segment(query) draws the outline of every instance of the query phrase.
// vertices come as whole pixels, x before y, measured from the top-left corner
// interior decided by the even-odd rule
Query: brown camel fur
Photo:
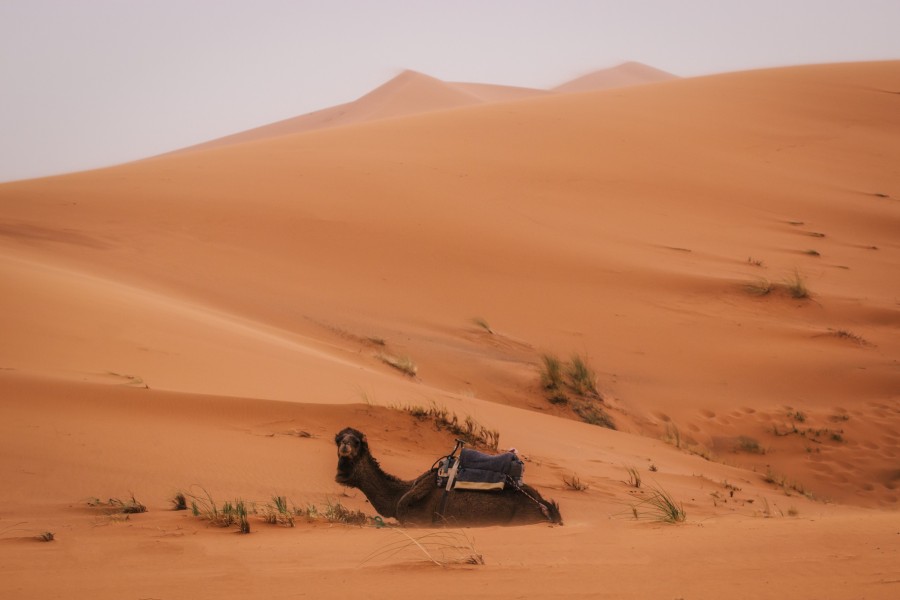
[[[444,511],[440,510],[444,490],[435,486],[436,469],[432,469],[409,481],[402,480],[383,471],[376,460],[370,453],[366,436],[357,430],[348,427],[338,433],[335,438],[338,451],[337,482],[343,485],[360,489],[380,515],[387,518],[396,518],[401,524],[425,526],[440,524],[464,526],[475,525],[517,525],[539,523],[563,524],[556,502],[544,500],[536,490],[527,485],[492,492],[451,490],[447,496]]]

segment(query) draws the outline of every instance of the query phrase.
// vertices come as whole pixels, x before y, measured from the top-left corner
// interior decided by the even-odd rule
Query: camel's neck
[[[380,515],[390,518],[396,517],[397,506],[400,499],[411,487],[411,483],[403,481],[383,471],[375,460],[367,454],[355,467],[352,479],[348,483],[362,491],[375,509]]]

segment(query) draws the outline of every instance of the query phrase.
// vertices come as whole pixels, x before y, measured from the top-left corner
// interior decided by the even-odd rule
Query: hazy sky
[[[900,0],[438,0],[320,0],[0,0],[0,181],[92,168],[145,157],[358,98],[407,67],[445,80],[485,82],[534,87],[551,87],[588,72],[634,60],[683,76],[795,64],[900,58]]]

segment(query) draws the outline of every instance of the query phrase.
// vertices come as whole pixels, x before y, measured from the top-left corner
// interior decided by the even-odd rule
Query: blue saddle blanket
[[[516,453],[510,452],[497,455],[491,455],[469,449],[461,449],[460,462],[454,486],[457,489],[484,490],[502,490],[508,483],[517,486],[521,485],[524,471],[524,464]]]

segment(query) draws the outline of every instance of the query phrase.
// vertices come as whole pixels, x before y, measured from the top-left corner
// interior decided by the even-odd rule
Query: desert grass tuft
[[[240,500],[236,501],[234,506],[238,525],[238,529],[241,534],[249,534],[251,530],[248,518],[248,511],[244,502]]]
[[[172,505],[172,510],[176,511],[187,510],[187,500],[183,492],[178,492],[169,500]]]
[[[559,358],[551,354],[543,354],[541,358],[542,364],[542,369],[540,374],[541,384],[544,389],[552,391],[558,390],[562,387],[564,382],[562,364]]]
[[[764,296],[770,294],[774,288],[773,284],[768,280],[764,278],[760,278],[743,286],[747,292],[753,295],[760,296]]]
[[[481,317],[475,317],[471,319],[472,323],[486,332],[490,334],[494,334],[493,330],[487,321],[487,320]]]
[[[133,514],[147,512],[147,507],[136,500],[133,493],[129,499],[124,501],[118,498],[111,498],[104,502],[96,498],[92,498],[87,502],[89,506],[105,509],[108,513],[114,513]]]
[[[569,400],[568,396],[561,390],[557,390],[548,395],[547,398],[550,403],[556,405],[564,405],[568,404]]]
[[[656,486],[649,488],[650,495],[637,504],[632,505],[632,512],[636,518],[649,518],[656,521],[675,524],[686,521],[686,515],[682,503],[676,501],[672,495],[660,487]]]
[[[596,402],[589,400],[585,400],[572,403],[572,407],[575,413],[585,422],[589,424],[603,427],[614,430],[616,429],[616,425],[608,413],[600,406]]]
[[[813,500],[815,496],[800,483],[794,480],[789,480],[785,475],[777,474],[768,468],[762,480],[780,487],[786,496],[791,496],[793,491]]]
[[[261,512],[263,520],[267,523],[291,527],[295,527],[294,517],[294,513],[288,508],[286,496],[272,496],[272,502],[263,506]]]
[[[861,346],[865,346],[869,344],[863,337],[850,331],[842,329],[837,330],[830,330],[831,335],[840,339],[844,339],[855,343]]]
[[[570,386],[578,395],[588,395],[599,396],[596,387],[595,375],[593,371],[587,364],[586,360],[582,356],[575,354],[571,360],[567,372]]]
[[[642,478],[637,468],[633,466],[626,466],[626,471],[628,475],[628,479],[627,483],[632,487],[636,488],[640,488],[642,484]]]
[[[569,477],[564,476],[562,480],[566,487],[567,488],[574,491],[585,491],[590,488],[586,483],[581,480],[577,474],[574,473]]]
[[[400,356],[400,357],[382,353],[377,355],[381,361],[411,377],[416,377],[418,367],[409,356]]]
[[[792,298],[799,299],[805,299],[810,297],[810,293],[801,274],[795,270],[792,276],[785,280],[785,286]]]
[[[405,553],[421,553],[428,562],[443,568],[460,565],[485,565],[483,555],[476,550],[473,540],[462,530],[454,531],[442,530],[414,536],[401,528],[391,528],[390,530],[402,538],[385,545],[364,558],[363,564],[373,561],[390,559]]]
[[[616,430],[615,423],[602,405],[603,399],[596,387],[596,375],[582,355],[574,354],[569,363],[564,363],[552,354],[546,353],[541,356],[541,365],[539,373],[540,383],[546,394],[546,399],[552,404],[560,406],[567,405],[583,422]]]
[[[500,433],[496,430],[487,428],[468,415],[462,420],[454,413],[450,412],[446,407],[433,404],[428,408],[417,405],[406,406],[401,408],[419,420],[431,420],[437,429],[449,431],[462,439],[472,446],[485,448],[491,450],[496,450],[499,446]]]
[[[743,452],[753,454],[766,454],[765,449],[761,447],[758,441],[754,438],[742,435],[737,437],[735,448],[735,452]]]
[[[793,421],[797,422],[802,423],[806,421],[807,417],[805,413],[799,410],[795,411],[789,411],[787,416]]]
[[[191,498],[191,509],[194,516],[207,520],[211,525],[224,528],[237,526],[240,533],[250,533],[250,527],[248,515],[249,511],[246,504],[243,500],[225,501],[220,508],[207,490],[203,489],[204,496],[187,494],[186,496]]]
[[[329,498],[324,509],[320,514],[328,523],[340,523],[361,526],[365,525],[369,522],[369,517],[359,510],[352,510],[344,506],[338,501],[332,502]]]

